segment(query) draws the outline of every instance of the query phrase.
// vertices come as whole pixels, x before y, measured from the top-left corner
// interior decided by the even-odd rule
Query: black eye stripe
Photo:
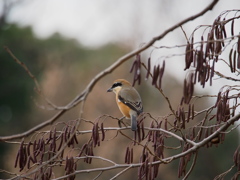
[[[123,85],[119,82],[117,82],[113,84],[112,87],[113,88],[120,86],[121,86]]]

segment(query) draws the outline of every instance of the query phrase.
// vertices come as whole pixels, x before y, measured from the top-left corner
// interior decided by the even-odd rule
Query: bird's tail
[[[131,115],[131,127],[132,131],[136,131],[137,129],[137,116],[135,115]]]

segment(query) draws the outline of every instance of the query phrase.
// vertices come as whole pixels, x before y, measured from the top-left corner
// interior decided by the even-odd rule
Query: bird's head
[[[108,89],[107,92],[112,92],[117,93],[124,87],[131,86],[131,85],[127,80],[123,79],[118,79],[114,81],[112,86],[110,86],[112,87]]]

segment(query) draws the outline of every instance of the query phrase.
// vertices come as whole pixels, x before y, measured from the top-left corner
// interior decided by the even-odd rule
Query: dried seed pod
[[[187,114],[188,112],[187,121],[186,122],[188,123],[190,119],[191,111],[191,106],[193,105],[189,104],[188,106],[188,110]]]
[[[232,61],[232,55],[233,49],[231,49],[229,55],[229,63],[230,69],[233,74],[234,71],[235,73],[234,68]]]
[[[240,69],[240,54],[238,54],[237,63],[237,68]]]
[[[236,69],[236,61],[237,63],[236,54],[236,50],[234,50],[233,58],[234,66],[234,73]]]
[[[212,86],[212,79],[214,75],[215,62],[214,60],[211,68],[210,82],[210,86]]]
[[[180,159],[178,171],[178,178],[179,178],[186,173],[186,169],[184,168],[186,168],[186,164],[185,159],[186,158],[182,157]]]
[[[149,160],[149,158],[147,158],[144,164],[145,170],[145,172],[144,172],[146,179],[148,176],[149,170],[148,166]]]
[[[14,168],[15,167],[16,168],[18,163],[20,154],[20,150],[19,149],[16,157],[15,162]]]
[[[138,80],[138,84],[142,83],[141,82],[141,57],[138,53],[136,56],[136,59],[133,64],[131,68],[130,73],[132,73],[134,69],[134,76],[133,87]]]
[[[94,146],[95,148],[98,143],[99,139],[98,122],[97,121],[96,125],[95,123],[92,130],[92,137]]]
[[[125,163],[129,164],[130,163],[129,158],[130,152],[129,147],[127,147],[125,155]]]
[[[146,144],[143,148],[141,158],[140,156],[140,161],[141,163],[145,161],[146,157]]]
[[[240,53],[240,34],[238,37],[237,47],[237,51],[239,55]]]
[[[191,108],[192,110],[192,115],[191,113],[192,117],[192,120],[194,120],[195,113],[194,110],[194,105],[193,103]]]
[[[168,130],[168,126],[167,128],[168,122],[166,118],[165,121],[164,126],[165,130]]]
[[[68,127],[70,126],[67,125],[64,132],[64,138],[66,143],[68,140],[68,136],[70,132],[68,132]]]
[[[145,177],[149,180],[152,180],[153,179],[152,176],[153,172],[152,168],[152,164],[151,164],[147,167],[150,167],[148,169],[149,173],[148,177]]]
[[[133,163],[133,148],[131,148],[130,155],[130,163]]]
[[[134,145],[133,143],[134,147],[136,145],[137,137],[137,131],[134,131],[134,143],[133,141]],[[138,126],[137,125],[137,127],[138,127]]]
[[[137,131],[138,142],[141,142],[141,131],[138,123],[137,125],[137,129],[136,133]]]
[[[148,79],[151,72],[151,57],[149,57],[148,60],[148,65],[147,70],[146,79]]]
[[[185,66],[184,70],[190,69],[189,68],[191,64],[191,61],[190,56],[191,58],[190,51],[190,46],[191,48],[190,43],[188,43],[186,47],[185,54]]]
[[[131,70],[130,68],[130,73],[132,73],[134,68],[135,68],[136,64],[137,64],[136,60],[135,60],[132,65]]]
[[[160,89],[161,87],[162,81],[163,73],[164,75],[165,65],[165,61],[164,59],[162,67],[160,69],[159,76],[159,80],[158,85]]]
[[[226,34],[225,24],[223,24],[222,23],[221,28],[224,38],[227,38],[227,32]],[[222,20],[225,21],[225,18]]]
[[[50,144],[49,143],[52,139],[52,131],[49,132],[49,137],[46,139],[46,141],[47,139],[46,144]]]
[[[141,140],[144,140],[145,137],[144,124],[142,120],[141,127],[141,132],[142,136]]]
[[[25,145],[24,147],[23,145],[22,150],[20,150],[20,154],[19,161],[20,173],[22,171],[27,163],[27,151]]]
[[[19,151],[19,165],[20,171],[22,171],[24,167],[24,158],[25,160],[24,153],[24,140],[22,140],[20,145],[19,149],[18,153]]]
[[[158,174],[159,165],[161,164],[154,164],[153,167],[153,178],[156,178]],[[156,156],[154,156],[153,161],[153,162],[158,160]]]
[[[218,102],[216,117],[217,115],[217,122],[220,123],[223,117],[222,116],[223,108],[223,104],[221,100],[219,103]]]
[[[238,147],[234,153],[233,158],[234,163],[237,168],[238,166],[238,172],[240,169],[240,146],[238,146]]]
[[[103,125],[103,123],[101,123],[101,126],[102,138],[101,140],[104,141],[105,137],[105,133]]]
[[[234,36],[234,20],[233,18],[231,25],[231,36]],[[231,38],[234,39],[234,37]]]
[[[219,54],[220,55],[221,50],[222,49],[221,42],[221,41],[216,41],[215,51],[216,55],[216,57],[217,59]],[[216,62],[217,62],[217,61],[216,60]]]
[[[160,68],[159,64],[158,66],[154,66],[153,76],[152,81],[152,85],[156,87],[157,87],[157,84],[156,84],[159,74]]]
[[[76,144],[78,144],[78,140],[76,134],[74,134],[73,138]]]
[[[184,80],[184,102],[185,104],[189,104],[190,100],[191,100],[194,90],[194,75],[192,72],[188,77],[188,78]]]
[[[185,54],[185,69],[183,70],[189,69],[191,64],[194,60],[193,57],[194,59],[194,52],[193,48],[194,38],[192,35],[191,43],[188,43],[186,47]]]
[[[52,151],[55,152],[56,152],[56,128],[55,126],[53,133],[52,146],[53,146]],[[43,140],[43,139],[42,138],[42,140]],[[44,142],[43,143],[44,145]]]
[[[218,94],[216,102],[214,107],[216,108],[218,104],[221,100],[222,96],[221,97],[222,93],[222,88],[221,88]]]
[[[64,139],[63,134],[62,132],[60,136],[62,137],[60,137],[60,141],[57,151],[59,151],[61,147],[63,142],[63,137]]]
[[[30,166],[31,156],[28,156],[27,163],[27,168],[30,169]]]
[[[68,169],[70,161],[68,160],[68,156],[66,156],[66,162],[65,167],[65,171]]]
[[[152,141],[153,137],[153,131],[149,130],[148,135],[148,141],[147,139],[148,142]],[[150,128],[154,128],[154,121],[152,121],[150,125]]]
[[[185,129],[185,114],[184,107],[182,107],[181,110],[181,114],[182,124],[181,128]]]
[[[31,142],[29,142],[27,146],[27,155],[30,156],[30,150]]]

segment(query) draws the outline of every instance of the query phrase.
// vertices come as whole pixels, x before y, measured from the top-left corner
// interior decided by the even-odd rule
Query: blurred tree
[[[78,91],[79,86],[78,82],[87,82],[90,77],[107,64],[112,59],[127,51],[114,45],[110,45],[100,48],[102,49],[91,50],[83,47],[74,40],[69,40],[65,39],[58,34],[56,34],[49,38],[44,40],[35,38],[30,27],[20,28],[13,24],[6,24],[6,22],[0,31],[0,46],[2,47],[6,46],[12,50],[15,56],[23,62],[36,77],[47,94],[58,103],[63,103]],[[2,48],[0,51],[0,65],[1,69],[0,74],[0,81],[1,87],[0,100],[0,128],[1,136],[19,133],[25,131],[43,119],[49,112],[43,112],[38,108],[36,106],[32,98],[38,99],[37,94],[33,91],[35,85],[33,81],[24,70],[14,60],[10,58],[9,54]],[[7,152],[6,144],[2,143],[0,144],[1,154],[1,158],[5,158],[4,154]],[[53,87],[55,79],[60,79],[60,83],[59,86],[65,86],[66,88]],[[100,59],[96,63],[96,68],[91,68],[89,64],[92,64],[94,59]],[[4,170],[4,164],[5,163],[1,163],[0,168]],[[53,94],[49,92],[51,89],[55,89]],[[64,98],[58,97],[65,93]],[[54,74],[56,71],[62,73]],[[4,162],[4,159],[0,159],[1,162]],[[88,71],[88,76],[84,75]],[[70,95],[66,97],[66,92]],[[54,79],[49,81],[50,77]],[[81,71],[79,71],[79,67],[81,67]]]

